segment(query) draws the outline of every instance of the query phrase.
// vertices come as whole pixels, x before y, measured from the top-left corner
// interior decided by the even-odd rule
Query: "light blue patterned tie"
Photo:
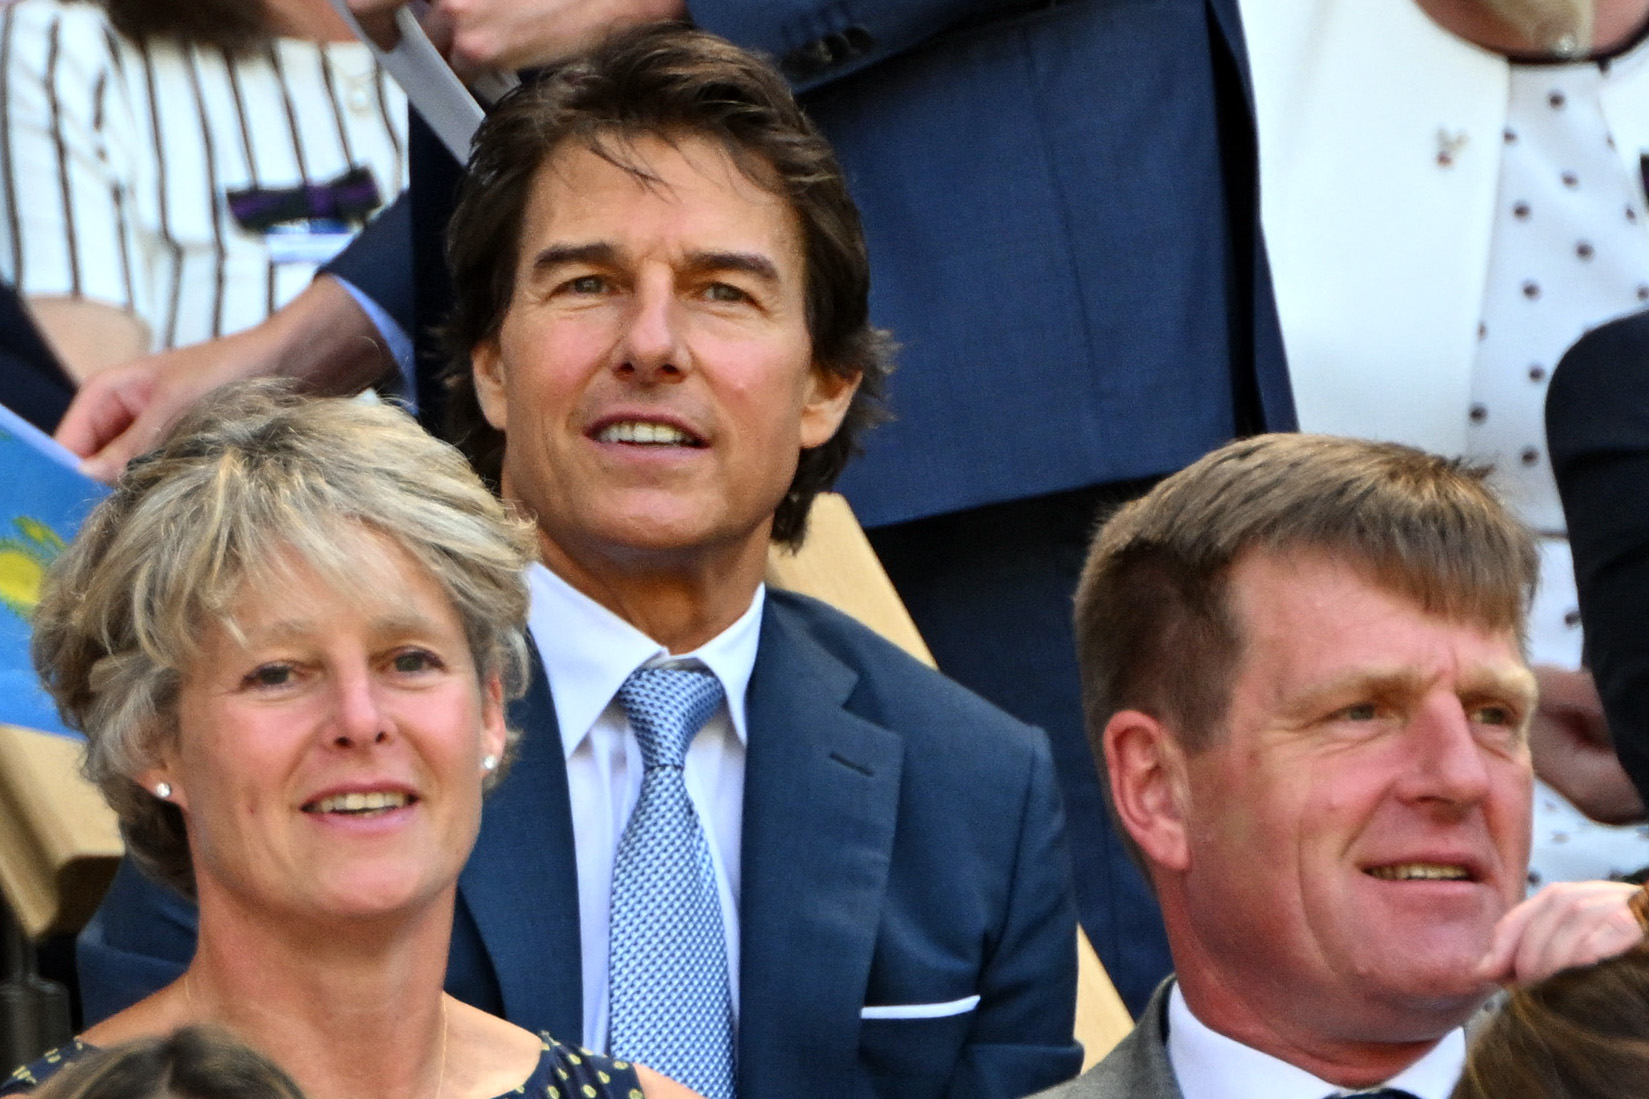
[[[715,873],[705,835],[685,787],[682,768],[689,743],[722,702],[724,692],[715,676],[704,669],[638,668],[616,694],[638,739],[645,767],[640,795],[618,847],[613,871],[609,966],[611,1001],[610,1046],[612,1055],[639,1062],[696,1090],[709,1099],[735,1099],[734,1033],[726,947]]]

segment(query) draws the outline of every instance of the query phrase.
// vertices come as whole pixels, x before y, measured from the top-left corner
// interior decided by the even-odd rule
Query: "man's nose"
[[[1470,718],[1460,700],[1450,695],[1440,693],[1425,701],[1412,719],[1407,738],[1407,749],[1413,753],[1413,763],[1408,772],[1410,793],[1417,800],[1429,800],[1458,805],[1473,805],[1486,796],[1490,780],[1485,747],[1475,734]]]
[[[620,368],[648,381],[666,380],[680,376],[688,369],[687,350],[683,339],[684,319],[682,308],[670,280],[659,274],[638,280],[625,321],[621,350]]]

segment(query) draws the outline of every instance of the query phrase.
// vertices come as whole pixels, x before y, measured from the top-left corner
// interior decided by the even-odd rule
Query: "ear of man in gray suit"
[[[1389,1085],[1420,1099],[1445,1099],[1465,1058],[1462,1025],[1503,982],[1530,980],[1625,950],[1643,937],[1627,905],[1634,887],[1604,881],[1551,887],[1524,900],[1532,785],[1526,734],[1537,691],[1522,654],[1523,620],[1538,568],[1530,536],[1483,483],[1483,472],[1403,446],[1312,435],[1269,435],[1233,443],[1205,457],[1113,516],[1095,540],[1076,600],[1088,732],[1118,819],[1161,901],[1176,969],[1131,1035],[1092,1071],[1043,1095],[1067,1099],[1131,1096],[1235,1099],[1246,1095],[1308,1099]]]

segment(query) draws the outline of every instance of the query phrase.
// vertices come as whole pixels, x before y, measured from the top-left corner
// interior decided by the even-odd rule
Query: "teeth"
[[[410,797],[403,792],[377,792],[367,793],[353,792],[324,798],[308,807],[307,811],[318,813],[370,813],[403,807],[409,803]]]
[[[1366,872],[1374,877],[1386,880],[1465,880],[1469,878],[1469,874],[1462,866],[1455,865],[1416,863],[1371,868]]]
[[[688,434],[671,425],[644,421],[621,421],[604,427],[597,435],[598,441],[647,445],[691,445],[693,441]]]

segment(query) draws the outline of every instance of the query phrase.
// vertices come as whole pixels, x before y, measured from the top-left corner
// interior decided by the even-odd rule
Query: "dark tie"
[[[714,675],[703,669],[638,668],[616,694],[638,740],[645,767],[640,796],[618,846],[613,872],[610,937],[611,1053],[641,1063],[702,1093],[708,1099],[734,1099],[733,1021],[724,930],[713,863],[703,829],[685,788],[683,766],[689,743],[722,703],[722,688]]]

